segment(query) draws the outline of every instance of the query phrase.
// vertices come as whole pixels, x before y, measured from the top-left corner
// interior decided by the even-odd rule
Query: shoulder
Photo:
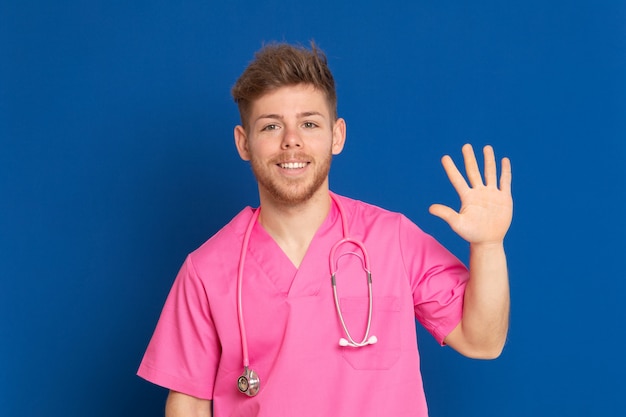
[[[373,204],[335,194],[335,196],[343,206],[350,223],[355,225],[355,227],[379,227],[396,231],[403,227],[414,227],[419,229],[416,225],[403,214],[398,212],[391,211]]]
[[[201,269],[206,263],[210,264],[216,262],[222,263],[226,260],[231,259],[237,260],[245,232],[247,226],[255,210],[250,207],[247,207],[242,210],[229,222],[199,247],[189,254],[188,260]]]
[[[399,216],[399,213],[393,212],[370,203],[337,194],[333,194],[336,199],[340,202],[346,211],[348,215],[352,215],[360,213],[366,213],[370,215],[381,216]]]

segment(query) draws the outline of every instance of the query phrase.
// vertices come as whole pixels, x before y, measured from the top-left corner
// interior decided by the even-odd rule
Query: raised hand
[[[510,159],[502,158],[500,180],[498,185],[496,161],[492,146],[485,146],[483,150],[484,156],[484,182],[481,175],[473,149],[471,145],[467,144],[462,147],[466,174],[469,181],[469,186],[449,155],[442,157],[442,164],[451,183],[459,195],[462,206],[458,212],[447,206],[439,204],[433,204],[429,209],[430,213],[446,221],[457,234],[470,243],[474,244],[489,243],[501,243],[511,223],[513,206],[511,191],[511,181],[512,177]]]

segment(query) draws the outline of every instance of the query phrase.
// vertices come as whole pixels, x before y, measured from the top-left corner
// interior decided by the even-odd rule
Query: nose
[[[298,129],[293,128],[285,127],[281,145],[281,149],[286,149],[301,148],[303,145],[302,140],[297,130]]]

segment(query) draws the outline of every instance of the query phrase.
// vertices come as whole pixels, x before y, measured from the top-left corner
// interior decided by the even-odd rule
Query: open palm
[[[511,192],[511,165],[508,158],[503,158],[501,164],[501,177],[498,185],[496,161],[492,146],[487,146],[483,149],[484,159],[484,182],[481,175],[473,149],[471,145],[465,144],[462,149],[465,165],[465,169],[469,185],[449,155],[442,158],[442,164],[451,183],[459,195],[461,203],[461,207],[458,212],[447,206],[439,204],[434,204],[429,208],[430,213],[445,220],[457,234],[470,243],[492,243],[501,242],[508,231],[512,218],[513,204]]]

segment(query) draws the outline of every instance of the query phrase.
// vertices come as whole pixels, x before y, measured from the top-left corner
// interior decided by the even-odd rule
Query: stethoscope
[[[358,348],[377,343],[377,337],[369,334],[371,325],[373,306],[372,281],[369,257],[364,244],[359,240],[349,237],[347,218],[342,205],[338,198],[332,192],[330,196],[337,206],[341,218],[343,238],[332,246],[329,257],[333,295],[336,311],[345,334],[339,341],[339,346]],[[340,305],[336,285],[336,276],[339,259],[347,255],[355,255],[360,259],[367,278],[369,307],[367,323],[364,338],[359,342],[355,341],[351,335],[345,322]],[[257,373],[249,367],[248,346],[242,307],[242,285],[245,260],[251,234],[260,212],[260,207],[254,211],[247,227],[243,239],[238,269],[237,290],[237,309],[241,339],[244,371],[237,381],[239,391],[249,396],[254,396],[260,391],[260,379]],[[336,256],[338,248],[347,243],[353,244],[360,250],[361,254],[352,251]]]

